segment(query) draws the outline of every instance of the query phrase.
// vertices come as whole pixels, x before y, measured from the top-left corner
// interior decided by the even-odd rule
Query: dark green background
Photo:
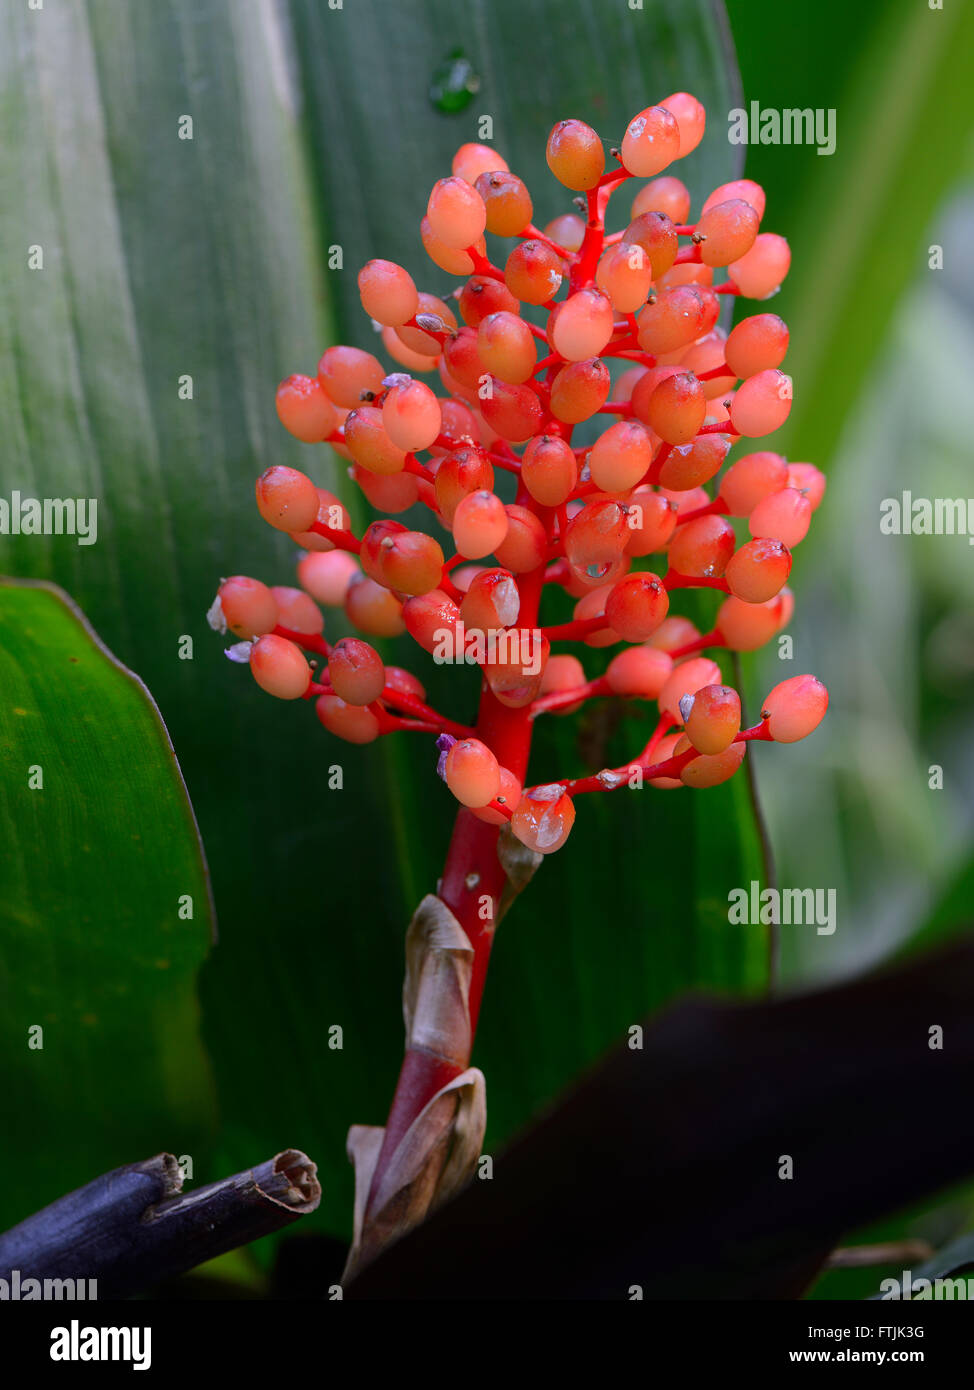
[[[745,170],[768,188],[767,226],[789,236],[795,267],[774,307],[791,323],[796,404],[783,446],[827,470],[831,494],[795,564],[797,665],[748,657],[744,677],[752,706],[782,676],[812,668],[834,691],[830,721],[806,746],[759,751],[756,760],[783,882],[837,887],[841,925],[835,937],[785,941],[785,969],[796,982],[863,967],[907,943],[963,864],[969,840],[969,667],[951,677],[950,661],[973,646],[966,541],[878,540],[877,499],[919,476],[958,496],[962,402],[943,385],[970,333],[970,299],[960,289],[969,172],[971,7],[948,2],[943,14],[906,0],[880,5],[730,3],[678,0],[548,3],[347,2],[342,12],[305,0],[276,7],[230,1],[48,3],[38,15],[7,5],[0,17],[0,174],[22,194],[0,212],[0,400],[4,491],[104,496],[101,540],[88,552],[60,538],[0,544],[0,569],[59,581],[156,696],[180,758],[208,852],[222,940],[202,972],[203,1035],[218,1093],[196,1178],[211,1178],[290,1143],[307,1148],[323,1168],[322,1229],[346,1230],[352,1186],[342,1147],[349,1122],[381,1123],[399,1063],[402,932],[415,901],[434,884],[448,834],[451,798],[432,778],[426,741],[401,739],[360,751],[329,741],[307,710],[274,705],[223,659],[203,616],[220,575],[240,571],[287,583],[294,551],[255,517],[251,481],[264,465],[289,461],[327,484],[340,480],[333,456],[289,441],[275,419],[272,387],[286,372],[311,369],[329,341],[373,342],[355,295],[356,266],[374,254],[401,260],[434,292],[450,283],[423,256],[417,230],[429,186],[484,110],[494,115],[496,144],[534,191],[538,223],[570,205],[543,167],[543,139],[556,118],[576,114],[616,141],[634,110],[673,89],[693,89],[711,111],[711,136],[685,166],[695,199],[735,172],[741,153],[721,139],[722,113],[738,102],[837,108],[838,149],[827,159],[806,148],[750,148]],[[693,985],[748,991],[763,983],[764,940],[726,927],[726,891],[762,873],[744,785],[695,796],[594,797],[580,811],[570,850],[546,865],[500,933],[476,1059],[487,1073],[492,1149],[636,1018]],[[445,117],[428,103],[432,70],[457,45],[475,62],[482,87],[466,111]],[[563,773],[581,761],[571,722],[551,721],[538,737],[538,775]],[[432,701],[469,715],[475,686],[427,664]],[[587,743],[623,757],[646,731],[592,721]],[[952,770],[944,793],[929,793],[920,772],[934,759]],[[945,272],[927,272],[925,247],[935,239],[949,247]],[[47,252],[44,274],[26,273],[24,247],[39,242]],[[326,790],[330,763],[343,765],[345,790]],[[181,114],[193,114],[194,141],[175,138]],[[181,634],[195,637],[194,660],[176,659]],[[176,398],[181,374],[194,376],[193,402]],[[343,247],[344,270],[327,271],[328,247]],[[344,1050],[324,1046],[330,1025],[344,1028]],[[65,1164],[63,1187],[90,1176]],[[161,1116],[157,1148],[176,1144]]]

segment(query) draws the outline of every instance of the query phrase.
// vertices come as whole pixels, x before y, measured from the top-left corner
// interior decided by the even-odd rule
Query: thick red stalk
[[[466,809],[458,810],[438,892],[439,897],[454,914],[469,939],[474,953],[469,1000],[471,1046],[475,1033],[496,923],[496,915],[507,878],[496,852],[500,828],[486,823]],[[370,1202],[401,1140],[428,1102],[464,1069],[431,1053],[410,1048],[405,1053],[371,1185]],[[510,708],[497,700],[484,680],[475,732],[493,751],[499,762],[523,782],[526,775],[532,730],[530,707]],[[517,580],[521,599],[519,623],[529,630],[536,624],[545,571],[544,565]],[[485,918],[480,909],[484,897],[491,900],[490,915]]]

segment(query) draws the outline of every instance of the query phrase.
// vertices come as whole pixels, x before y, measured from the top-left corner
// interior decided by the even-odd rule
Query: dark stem
[[[108,1172],[51,1204],[0,1236],[0,1277],[9,1282],[16,1270],[22,1287],[25,1279],[96,1280],[98,1298],[121,1298],[134,1294],[283,1227],[317,1207],[321,1196],[314,1163],[299,1150],[286,1150],[254,1168],[184,1194],[178,1161],[167,1153]]]

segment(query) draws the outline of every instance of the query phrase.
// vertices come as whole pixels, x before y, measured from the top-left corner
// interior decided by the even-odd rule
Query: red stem
[[[471,943],[474,954],[469,1000],[471,1046],[476,1028],[496,922],[496,914],[507,877],[497,855],[499,828],[485,822],[466,809],[458,810],[438,894],[457,919]],[[401,1139],[432,1097],[465,1069],[428,1052],[406,1049],[371,1185],[370,1202],[375,1194]],[[500,703],[484,680],[475,734],[493,751],[498,760],[522,782],[526,776],[532,731],[529,708],[511,708]],[[527,627],[535,626],[544,578],[544,565],[518,578],[521,622]],[[485,921],[481,914],[481,901],[485,896],[491,900],[492,912]]]

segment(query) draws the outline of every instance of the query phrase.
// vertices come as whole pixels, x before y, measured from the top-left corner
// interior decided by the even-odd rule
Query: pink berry
[[[499,765],[495,756],[483,742],[475,738],[460,739],[451,746],[446,756],[445,771],[447,785],[461,804],[468,807],[484,807],[495,798],[500,790],[501,781]]]
[[[565,843],[575,821],[575,810],[571,799],[560,784],[532,788],[523,795],[513,815],[511,828],[515,836],[530,849],[542,854],[554,853]]]
[[[276,529],[291,532],[305,532],[315,522],[320,504],[315,484],[305,474],[285,466],[276,465],[267,469],[258,479],[256,485],[256,496],[258,508],[263,519]]]
[[[278,605],[271,590],[260,581],[244,576],[232,576],[221,583],[217,597],[219,612],[213,609],[211,623],[222,630],[221,617],[227,628],[238,637],[252,639],[271,632],[278,622]]]
[[[819,725],[828,707],[828,692],[824,685],[810,674],[802,674],[775,685],[763,703],[762,716],[768,720],[769,731],[776,742],[795,742],[807,736]]]
[[[300,649],[290,640],[271,634],[260,637],[250,652],[250,666],[251,672],[258,685],[268,693],[280,699],[289,700],[300,698],[307,692],[311,679],[311,671],[307,661]]]

